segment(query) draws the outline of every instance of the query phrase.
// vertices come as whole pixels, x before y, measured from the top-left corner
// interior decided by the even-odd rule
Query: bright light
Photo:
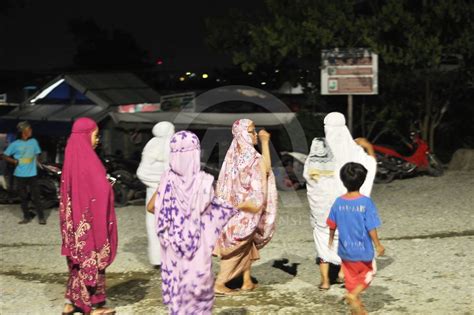
[[[162,65],[163,64],[163,60],[161,59],[157,59],[156,64],[158,65]]]
[[[31,103],[35,103],[36,101],[45,97],[58,86],[65,81],[63,80],[65,79],[61,79],[51,85],[47,88],[43,90],[40,94],[33,99],[32,98]]]
[[[248,72],[248,75],[253,75],[253,72],[249,71],[251,72]]]
[[[276,68],[275,73],[278,73],[279,71],[279,69],[277,69]]]
[[[180,77],[179,80],[180,81],[182,82],[185,81],[185,77]]]
[[[205,79],[207,79],[209,77],[208,74],[204,73],[203,75],[202,73],[202,78]]]
[[[221,81],[218,77],[216,80],[216,82],[220,82]]]
[[[266,82],[264,81],[260,83],[262,84],[260,85],[266,85]]]
[[[189,76],[191,75],[191,72],[186,72],[186,75]]]
[[[189,75],[191,78],[196,76],[196,74],[194,73],[190,73],[190,75]]]

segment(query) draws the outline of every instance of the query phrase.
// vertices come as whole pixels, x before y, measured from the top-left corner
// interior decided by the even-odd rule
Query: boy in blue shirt
[[[339,237],[338,254],[341,258],[342,262],[342,268],[345,278],[345,286],[347,290],[346,299],[355,314],[367,314],[360,298],[360,293],[366,289],[372,280],[374,273],[372,262],[374,258],[374,249],[372,241],[379,256],[383,255],[385,250],[379,240],[376,229],[381,223],[377,213],[377,209],[370,197],[360,194],[359,190],[365,180],[367,174],[367,170],[362,164],[350,162],[346,164],[341,168],[340,173],[341,180],[348,191],[346,194],[336,199],[332,207],[328,218],[327,223],[330,228],[329,246],[331,247],[334,239],[335,229],[337,228],[339,232]]]
[[[41,150],[36,139],[32,138],[32,129],[29,123],[25,121],[18,123],[17,131],[21,134],[20,139],[14,141],[7,147],[2,156],[4,160],[14,165],[15,165],[14,175],[17,185],[18,194],[21,199],[21,207],[23,211],[23,219],[18,224],[25,224],[33,220],[34,214],[30,212],[28,208],[29,198],[28,189],[31,193],[31,198],[38,214],[39,224],[46,224],[40,198],[39,186],[36,184],[37,168],[37,157],[41,152]]]

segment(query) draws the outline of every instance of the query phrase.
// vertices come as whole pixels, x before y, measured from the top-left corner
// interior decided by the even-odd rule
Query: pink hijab
[[[91,144],[91,133],[98,128],[96,123],[88,118],[79,118],[74,124],[66,146],[64,163],[62,171],[60,193],[60,224],[62,236],[62,255],[67,256],[74,264],[78,264],[84,269],[82,273],[89,273],[92,275],[86,285],[95,285],[95,274],[100,270],[104,270],[115,258],[117,247],[117,224],[115,215],[113,191],[110,184],[106,178],[106,172]]]
[[[199,247],[201,234],[201,214],[210,203],[214,195],[212,184],[213,177],[200,170],[200,142],[197,136],[189,131],[181,131],[174,134],[170,142],[170,155],[169,168],[162,175],[155,204],[156,231],[160,239],[162,246],[166,247],[170,246],[177,255],[191,259]],[[172,201],[172,206],[166,207],[163,202],[165,198]]]
[[[221,169],[216,187],[216,194],[224,200],[236,207],[245,200],[250,200],[260,207],[263,207],[261,211],[255,214],[247,212],[241,211],[231,219],[225,227],[221,238],[218,243],[221,248],[231,248],[239,242],[252,237],[258,248],[263,247],[272,238],[275,228],[275,224],[277,208],[277,194],[275,180],[272,172],[269,173],[267,179],[267,187],[262,187],[262,174],[260,166],[263,162],[261,154],[254,148],[251,137],[248,132],[248,128],[253,122],[248,119],[241,119],[233,123],[232,132],[234,138],[227,153]]]
[[[220,172],[216,188],[216,192],[220,197],[229,202],[234,206],[240,204],[247,197],[250,186],[251,175],[256,167],[258,172],[259,162],[261,158],[261,154],[256,151],[252,142],[252,139],[248,132],[248,127],[251,125],[252,121],[248,119],[242,119],[235,121],[232,127],[232,133],[234,138],[228,150]]]

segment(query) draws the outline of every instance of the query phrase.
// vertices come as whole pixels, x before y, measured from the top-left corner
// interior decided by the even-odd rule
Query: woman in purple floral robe
[[[156,230],[161,244],[162,262],[161,272],[163,301],[169,308],[170,314],[211,314],[214,300],[214,279],[211,267],[213,249],[223,227],[237,210],[214,197],[213,180],[212,176],[200,170],[200,142],[196,135],[188,131],[180,131],[173,136],[170,143],[170,167],[162,176],[159,188],[148,204],[148,210],[155,213],[156,223]]]

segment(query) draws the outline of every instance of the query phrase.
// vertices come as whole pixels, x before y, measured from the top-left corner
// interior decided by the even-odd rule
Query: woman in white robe
[[[328,248],[329,228],[326,223],[331,207],[336,198],[347,192],[340,178],[339,173],[342,166],[349,162],[357,162],[363,165],[368,171],[366,179],[360,190],[363,195],[370,196],[376,170],[376,161],[372,145],[364,138],[353,139],[345,123],[345,118],[343,114],[336,112],[332,112],[326,116],[324,120],[325,138],[314,138],[310,152],[305,164],[304,176],[307,181],[307,190],[311,211],[311,222],[313,229],[313,235],[320,264],[321,280],[320,289],[325,290],[330,287],[329,278],[329,263],[339,265],[341,261],[337,254],[337,233],[333,248]],[[339,277],[341,282],[343,276],[341,271]]]
[[[164,121],[155,125],[152,130],[154,137],[148,141],[142,152],[142,158],[139,166],[137,170],[137,177],[147,186],[146,205],[158,187],[162,173],[169,167],[170,140],[175,132],[174,124]],[[148,241],[148,255],[150,263],[156,267],[161,266],[160,245],[158,237],[156,233],[154,215],[146,211],[146,226]]]
[[[329,239],[329,228],[326,222],[332,205],[336,198],[344,192],[337,189],[337,180],[334,172],[335,166],[334,157],[324,138],[314,138],[312,142],[310,152],[306,160],[303,173],[307,183],[307,195],[310,206],[311,213],[310,220],[313,231],[313,237],[317,254],[321,277],[320,290],[326,290],[330,288],[329,273],[329,263],[336,265],[341,265],[341,260],[337,253],[337,231],[332,248],[328,247]]]
[[[334,169],[337,181],[337,191],[340,192],[342,191],[341,195],[347,192],[340,178],[339,173],[343,165],[349,162],[356,162],[362,164],[368,171],[366,179],[364,183],[360,189],[360,193],[366,196],[370,196],[376,172],[376,164],[375,154],[372,145],[364,138],[353,139],[348,128],[347,129],[345,118],[343,114],[336,112],[332,112],[327,115],[324,120],[324,127],[326,140],[334,156],[335,168]]]

